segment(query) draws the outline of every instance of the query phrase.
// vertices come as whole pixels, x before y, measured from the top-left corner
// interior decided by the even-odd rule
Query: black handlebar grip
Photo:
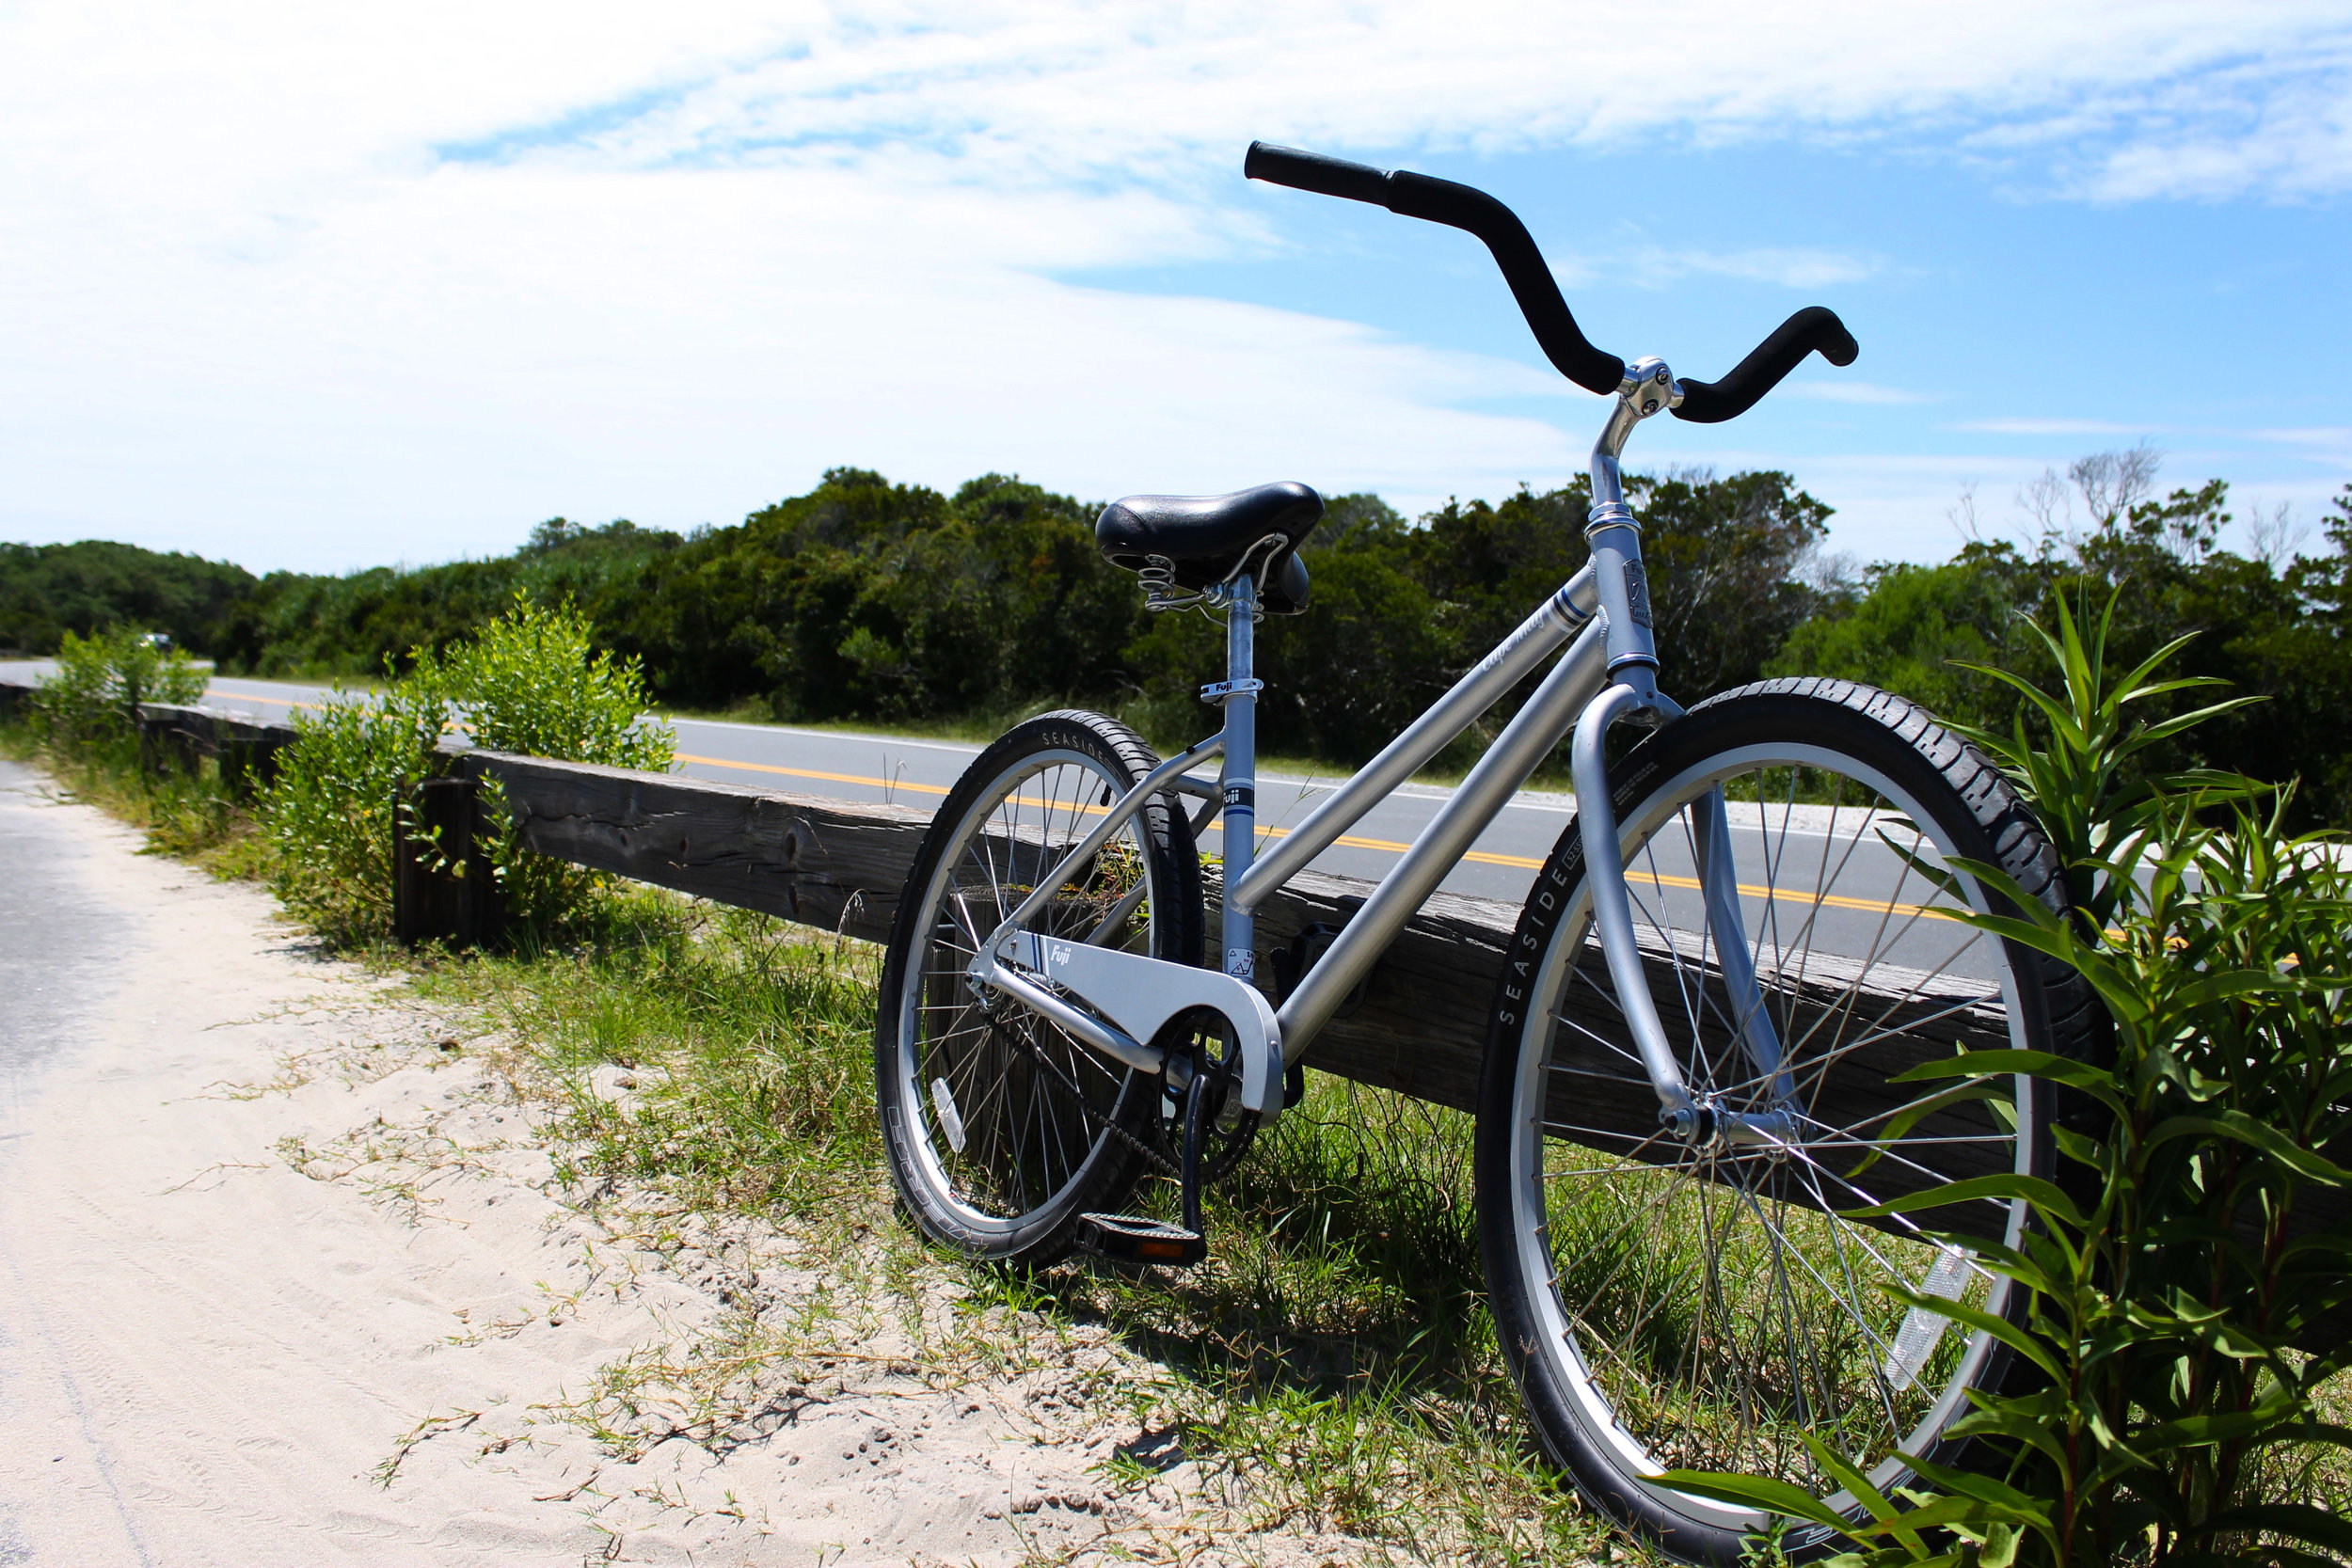
[[[1245,158],[1244,177],[1294,188],[1383,206],[1389,206],[1388,174],[1370,166],[1253,141]]]
[[[1826,308],[1815,306],[1797,311],[1717,383],[1682,380],[1683,401],[1673,409],[1678,419],[1694,422],[1723,422],[1744,413],[1797,367],[1809,353],[1818,351],[1834,366],[1851,365],[1858,356],[1858,344],[1837,316]]]

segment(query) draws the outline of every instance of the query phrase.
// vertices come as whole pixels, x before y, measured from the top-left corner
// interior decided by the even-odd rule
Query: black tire
[[[891,1174],[909,1214],[929,1237],[978,1258],[1047,1262],[1069,1250],[1079,1214],[1120,1206],[1159,1137],[1163,1080],[1104,1056],[1012,1003],[990,1014],[963,975],[973,952],[1113,801],[1159,762],[1131,729],[1101,715],[1065,710],[1023,722],[982,752],[951,791],[926,834],[897,914],[882,976],[875,1045],[878,1102]],[[1203,938],[1199,857],[1180,801],[1165,794],[1146,804],[1077,881],[1046,905],[1036,928],[1086,940],[1141,881],[1143,899],[1115,930],[1111,944],[1197,966]]]
[[[1766,1083],[1732,1030],[1725,981],[1706,942],[1689,806],[1724,788],[1752,963],[1802,1111],[1792,1149],[1685,1143],[1656,1125],[1658,1099],[1632,1054],[1590,926],[1581,844],[1572,822],[1542,869],[1516,931],[1494,1008],[1481,1089],[1476,1162],[1484,1259],[1499,1337],[1544,1448],[1597,1510],[1691,1563],[1733,1564],[1763,1518],[1666,1489],[1645,1479],[1670,1467],[1745,1472],[1794,1482],[1855,1516],[1861,1512],[1802,1447],[1801,1433],[1827,1441],[1886,1492],[1910,1477],[1910,1458],[1959,1459],[1946,1428],[1968,1410],[1964,1389],[2004,1387],[2016,1375],[1999,1340],[1890,1301],[1871,1278],[1927,1284],[2019,1322],[2026,1296],[1969,1259],[1921,1241],[1908,1218],[1863,1224],[1830,1214],[1990,1168],[2052,1174],[2050,1088],[2017,1078],[2013,1101],[1961,1102],[1890,1135],[1891,1118],[1937,1087],[1885,1086],[1889,1076],[1969,1037],[2088,1058],[2100,1014],[2090,988],[2062,965],[1927,912],[1950,901],[1886,846],[1882,834],[1933,863],[1952,854],[2000,865],[2052,910],[2066,908],[2057,860],[2033,817],[1988,760],[1905,700],[1845,681],[1765,682],[1711,699],[1630,750],[1613,779],[1635,914],[1652,961],[1652,992],[1688,1082],[1732,1109],[1765,1110]],[[2021,1204],[1987,1201],[1917,1216],[1924,1225],[2016,1238],[2028,1217]],[[1787,1538],[1798,1560],[1835,1550],[1836,1536],[1816,1527]]]

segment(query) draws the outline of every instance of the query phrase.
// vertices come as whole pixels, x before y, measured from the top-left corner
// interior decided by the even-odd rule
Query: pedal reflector
[[[1191,1266],[1206,1257],[1206,1239],[1198,1232],[1138,1216],[1089,1212],[1080,1216],[1077,1235],[1078,1244],[1113,1261],[1176,1267]]]

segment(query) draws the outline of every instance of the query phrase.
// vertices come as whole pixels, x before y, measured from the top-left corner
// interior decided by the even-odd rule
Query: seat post
[[[1255,625],[1258,614],[1258,591],[1253,573],[1245,571],[1234,579],[1228,607],[1228,674],[1222,694],[1224,747],[1220,784],[1222,800],[1223,883],[1227,898],[1222,917],[1223,973],[1245,981],[1254,981],[1254,917],[1232,905],[1230,896],[1252,863],[1255,836],[1255,702],[1260,684],[1253,675]]]

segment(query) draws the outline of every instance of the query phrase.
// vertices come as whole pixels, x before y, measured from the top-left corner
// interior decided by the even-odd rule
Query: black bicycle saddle
[[[1098,546],[1108,562],[1124,569],[1142,572],[1158,557],[1171,564],[1175,585],[1197,590],[1226,582],[1268,538],[1279,539],[1258,571],[1262,603],[1270,613],[1292,613],[1306,608],[1308,575],[1295,550],[1323,516],[1323,501],[1315,490],[1296,482],[1282,482],[1215,497],[1138,496],[1120,499],[1104,509],[1096,525]]]

